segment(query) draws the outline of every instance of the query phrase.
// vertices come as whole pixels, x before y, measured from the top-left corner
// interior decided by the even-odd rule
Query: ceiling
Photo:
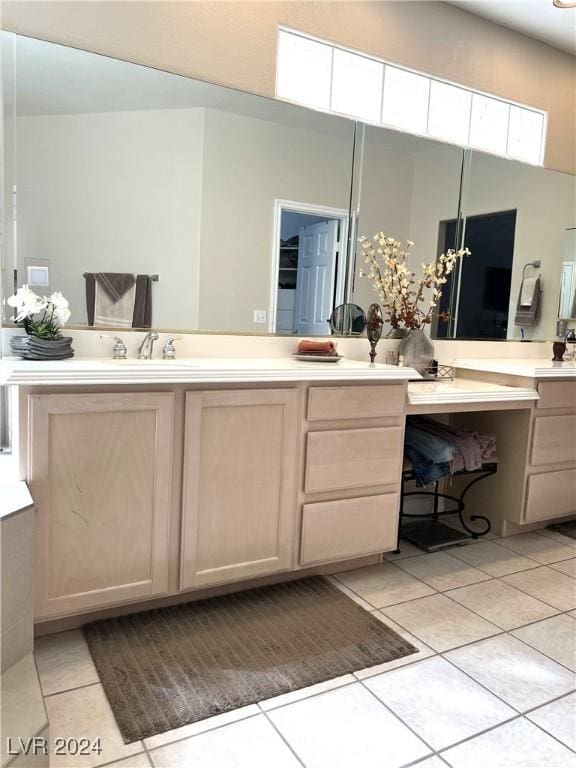
[[[576,8],[566,9],[556,8],[551,0],[452,0],[451,4],[534,38],[567,52],[576,55]]]

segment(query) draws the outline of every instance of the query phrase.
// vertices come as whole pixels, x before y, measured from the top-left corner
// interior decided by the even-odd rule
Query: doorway
[[[328,208],[308,204],[276,200],[276,224],[274,236],[273,289],[271,300],[271,332],[305,335],[330,335],[329,321],[334,306],[343,302],[346,269],[345,256],[348,228],[348,210]]]
[[[439,304],[439,314],[448,320],[437,322],[435,338],[481,339],[491,340],[506,339],[508,323],[515,233],[516,209],[466,217],[464,221],[464,246],[470,249],[472,255],[463,259],[460,267],[449,275]],[[457,221],[441,222],[440,252],[453,248],[457,237]]]

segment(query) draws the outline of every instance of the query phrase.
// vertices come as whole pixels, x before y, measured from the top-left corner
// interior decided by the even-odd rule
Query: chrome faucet
[[[152,358],[153,348],[153,344],[159,337],[158,333],[154,332],[148,332],[142,342],[138,348],[137,355],[138,359],[143,359],[148,360]]]

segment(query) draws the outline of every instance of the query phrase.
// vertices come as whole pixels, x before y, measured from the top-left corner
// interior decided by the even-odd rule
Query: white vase
[[[421,373],[426,368],[430,366],[434,357],[434,348],[433,343],[429,336],[422,330],[412,330],[400,341],[399,354],[404,356],[405,366],[414,368]]]

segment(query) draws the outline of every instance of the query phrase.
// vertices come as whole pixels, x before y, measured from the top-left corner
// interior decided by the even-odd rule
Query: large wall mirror
[[[361,179],[357,205],[357,233],[370,238],[380,231],[397,240],[414,242],[407,265],[420,277],[422,262],[433,262],[442,250],[457,247],[459,232],[457,226],[451,226],[447,232],[447,223],[458,222],[463,153],[462,148],[374,126],[366,126],[358,172]],[[353,296],[356,303],[365,307],[378,299],[369,278],[361,277],[360,273],[365,267],[362,255],[357,253]]]
[[[451,312],[450,322],[437,327],[437,337],[467,339],[550,340],[563,333],[558,319],[574,326],[576,317],[576,276],[571,265],[575,263],[576,181],[574,176],[478,152],[469,152],[466,159],[462,197],[462,224],[464,245],[470,249],[471,256],[463,260],[461,270],[453,274],[442,300],[441,309]]]
[[[357,237],[383,231],[397,239],[414,241],[410,265],[415,271],[447,249],[466,245],[472,253],[448,281],[431,333],[442,339],[551,339],[576,323],[576,202],[573,176],[370,125],[90,53],[2,32],[4,172],[3,297],[25,282],[42,295],[60,290],[70,302],[73,326],[146,327],[175,330],[322,335],[330,333],[328,319],[335,305],[353,301],[365,310],[377,298],[368,279],[362,277]],[[4,306],[4,322],[11,323],[10,309]]]
[[[11,293],[11,257],[19,284],[27,283],[40,294],[60,290],[70,301],[72,324],[133,325],[122,299],[111,305],[99,281],[91,281],[92,275],[139,274],[152,278],[146,288],[151,294],[151,324],[156,328],[230,332],[329,333],[327,320],[335,303],[342,303],[347,284],[349,207],[355,125],[353,121],[66,47],[19,36],[10,36],[15,47],[15,104],[12,147],[17,205],[17,236],[12,256],[5,259],[6,281]],[[132,307],[139,288],[111,277],[113,289]]]

